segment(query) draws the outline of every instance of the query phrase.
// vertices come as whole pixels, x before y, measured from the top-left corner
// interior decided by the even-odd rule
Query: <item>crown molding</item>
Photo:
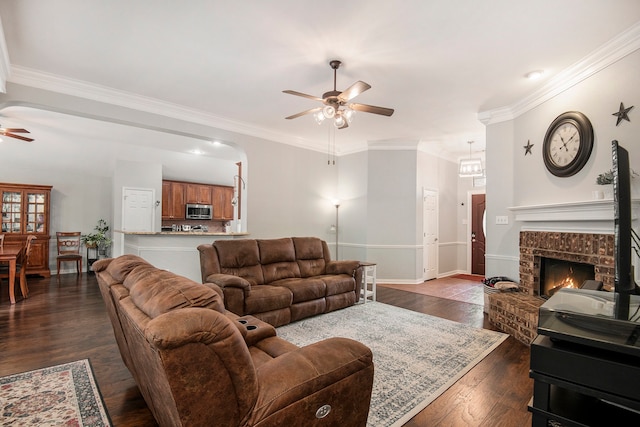
[[[640,21],[584,58],[558,74],[539,89],[521,100],[509,106],[478,112],[477,119],[486,125],[512,120],[549,100],[634,52],[640,48]]]
[[[155,114],[223,130],[273,141],[320,152],[326,152],[326,146],[309,140],[295,137],[252,125],[248,123],[231,120],[202,111],[144,96],[82,81],[63,77],[20,66],[13,65],[12,74],[8,80],[12,83],[54,92],[127,108],[148,113]]]

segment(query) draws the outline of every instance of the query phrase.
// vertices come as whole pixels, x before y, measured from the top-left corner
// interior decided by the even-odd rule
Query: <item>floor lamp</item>
[[[335,233],[336,234],[335,239],[335,259],[337,260],[339,259],[338,254],[338,243],[339,227],[338,223],[339,217],[338,213],[340,204],[339,200],[334,200],[333,203],[336,209]]]

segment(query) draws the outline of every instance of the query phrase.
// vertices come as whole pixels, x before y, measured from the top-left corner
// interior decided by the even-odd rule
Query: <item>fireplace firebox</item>
[[[540,284],[539,295],[545,299],[550,297],[561,288],[580,288],[586,280],[593,280],[595,277],[595,266],[591,264],[576,262],[553,258],[545,257],[541,258]]]

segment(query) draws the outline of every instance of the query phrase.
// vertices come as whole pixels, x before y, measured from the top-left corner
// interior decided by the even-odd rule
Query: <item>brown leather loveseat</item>
[[[332,261],[326,241],[313,237],[291,237],[293,238],[218,240],[210,244],[199,245],[202,282],[217,284],[224,291],[226,308],[239,315],[252,315],[276,327],[301,319],[347,307],[358,302],[362,272],[359,261]]]
[[[93,264],[122,358],[135,380],[149,408],[160,426],[239,426],[254,427],[297,426],[366,426],[373,380],[372,352],[361,343],[343,338],[332,338],[300,348],[278,337],[272,326],[251,316],[240,317],[223,309],[223,292],[215,285],[198,283],[153,266],[137,256],[125,255],[117,258],[101,260]]]

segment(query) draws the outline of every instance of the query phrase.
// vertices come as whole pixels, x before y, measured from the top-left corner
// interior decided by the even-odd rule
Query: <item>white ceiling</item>
[[[344,62],[337,75],[338,91],[361,79],[373,86],[353,101],[396,109],[392,118],[359,112],[348,129],[335,131],[338,154],[362,150],[369,141],[422,142],[433,150],[468,156],[468,140],[475,140],[474,151],[485,149],[484,127],[477,113],[513,107],[640,21],[640,0],[543,0],[527,1],[499,0],[356,0],[346,1],[254,0],[232,1],[116,0],[102,1],[70,0],[1,0],[0,11],[11,67],[10,83],[38,82],[42,87],[60,91],[81,87],[85,96],[97,99],[109,92],[126,102],[158,105],[203,117],[213,126],[322,150],[326,148],[330,125],[317,126],[310,115],[287,121],[284,117],[317,106],[313,100],[281,93],[285,88],[317,96],[333,88],[333,73],[327,62],[334,58]],[[52,125],[52,117],[26,109],[0,111],[3,126],[9,117],[12,126],[29,127],[38,141],[37,129]],[[94,120],[78,119],[72,126],[85,141],[93,135],[105,137],[104,128]],[[524,78],[526,72],[545,69],[544,77],[534,82]]]

